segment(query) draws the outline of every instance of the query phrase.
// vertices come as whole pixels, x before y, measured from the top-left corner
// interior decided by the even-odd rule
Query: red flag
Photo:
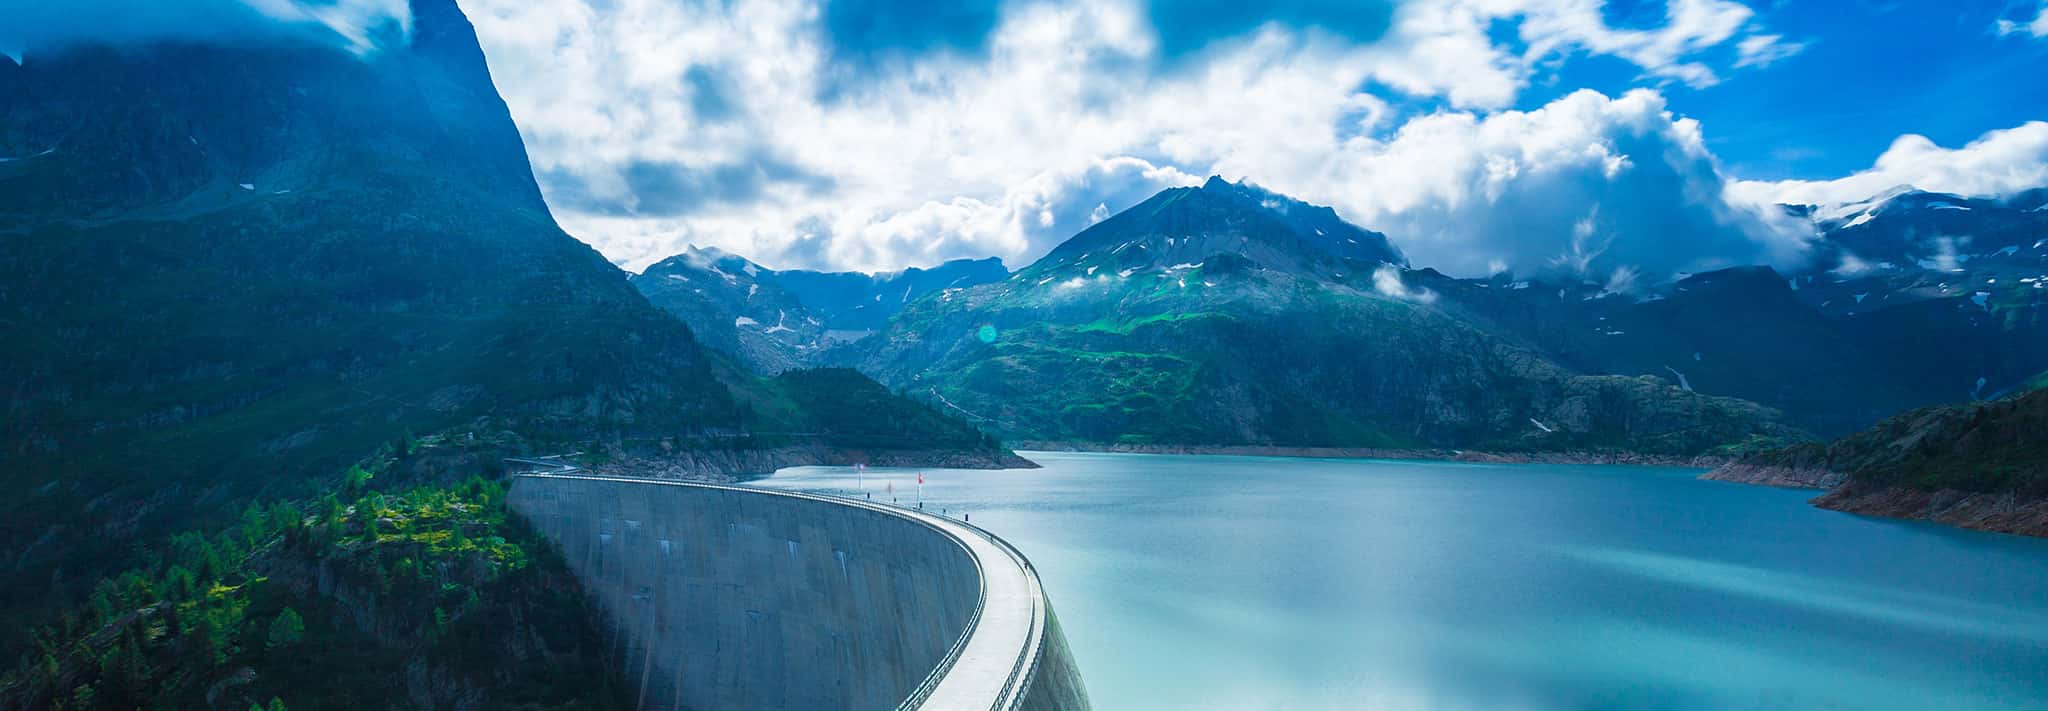
[[[924,483],[924,478],[922,472],[919,472],[917,476],[917,483],[920,485]]]

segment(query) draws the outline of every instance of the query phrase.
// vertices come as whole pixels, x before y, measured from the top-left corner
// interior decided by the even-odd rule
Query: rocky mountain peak
[[[1405,260],[1384,235],[1347,223],[1331,208],[1303,202],[1245,181],[1234,183],[1214,175],[1201,186],[1168,189],[1075,235],[1027,270],[1037,273],[1080,271],[1091,277],[1101,274],[1125,275],[1197,264],[1219,255],[1235,255],[1255,267],[1318,276],[1365,270],[1379,264],[1405,265]]]

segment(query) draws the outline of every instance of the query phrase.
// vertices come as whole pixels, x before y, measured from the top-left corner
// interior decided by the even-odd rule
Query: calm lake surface
[[[1040,569],[1097,709],[1584,708],[1725,708],[1960,709],[2048,708],[2048,541],[1861,517],[1811,508],[1810,493],[1695,480],[1698,470],[1605,466],[1487,465],[1430,462],[1028,453],[1044,470],[994,472],[926,470],[924,503],[970,519],[1018,546]],[[755,485],[859,495],[851,468],[788,469]],[[868,470],[864,487],[878,499],[915,500],[912,470]]]

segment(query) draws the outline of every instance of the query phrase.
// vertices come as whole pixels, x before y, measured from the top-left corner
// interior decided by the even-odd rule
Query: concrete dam
[[[517,477],[508,497],[510,507],[556,544],[604,616],[631,694],[641,709],[1015,709],[1089,709],[1083,683],[1034,569],[1022,554],[997,538],[966,523],[913,510],[838,497],[664,480],[530,474]]]

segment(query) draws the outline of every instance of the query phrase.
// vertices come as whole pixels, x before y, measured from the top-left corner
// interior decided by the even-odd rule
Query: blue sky
[[[1752,3],[1762,23],[1804,45],[1797,54],[1711,87],[1695,89],[1682,85],[1663,87],[1674,108],[1708,126],[1708,144],[1734,173],[1751,179],[1826,178],[1864,168],[1900,134],[1923,134],[1942,145],[1962,145],[1986,132],[2048,117],[2048,42],[2028,36],[1998,36],[1996,20],[2005,17],[2033,17],[2039,7],[1995,2],[1887,2],[1848,0],[1818,3]],[[1613,92],[1636,79],[1626,68],[1598,68],[1608,62],[1580,61],[1560,71],[1557,86],[1582,85]],[[1546,98],[1534,92],[1524,103]]]
[[[1092,222],[1160,190],[1220,173],[1338,209],[1347,219],[1391,235],[1417,264],[1461,274],[1577,270],[1594,279],[1652,278],[1735,263],[1797,263],[1812,230],[1770,209],[1777,201],[1850,202],[1905,181],[1936,190],[1996,195],[2048,182],[2047,82],[2027,76],[2048,58],[2039,3],[1897,2],[1766,3],[1737,0],[1451,0],[1226,2],[1207,0],[982,0],[937,4],[867,0],[556,0],[464,0],[533,153],[544,189],[566,227],[630,269],[696,244],[720,247],[775,266],[883,270],[993,254],[1021,266]]]
[[[1579,56],[1560,62],[1514,104],[1532,110],[1575,89],[1590,88],[1612,95],[1640,86],[1661,87],[1679,111],[1720,129],[1709,135],[1708,145],[1737,172],[1749,178],[1823,178],[1860,169],[1901,134],[1918,132],[1942,144],[1962,144],[1990,130],[2047,117],[2048,83],[2038,76],[2048,67],[2048,44],[2009,30],[2001,34],[1998,21],[2030,22],[2038,8],[2027,3],[1995,2],[1961,3],[1854,0],[1802,4],[1745,0],[1759,24],[1784,38],[1785,56],[1736,80],[1703,87],[1648,78],[1630,62],[1607,56]],[[936,51],[979,51],[996,27],[1002,2],[987,0],[941,4],[876,0],[826,2],[823,28],[836,61],[870,70],[883,58],[911,57]],[[1390,27],[1393,2],[1306,1],[1251,3],[1222,0],[1150,3],[1145,14],[1160,37],[1161,54],[1170,59],[1198,57],[1209,44],[1254,32],[1267,23],[1325,30],[1365,44],[1381,39]],[[1667,22],[1667,2],[1616,0],[1600,7],[1608,25],[1651,30]],[[1427,97],[1391,97],[1403,110],[1426,111],[1441,106]],[[1497,40],[1523,50],[1511,32],[1500,32]],[[1735,62],[1739,49],[1723,48],[1720,62]]]
[[[2048,0],[1762,2],[1758,0],[963,0],[458,0],[475,24],[552,208],[565,228],[632,270],[696,245],[720,247],[776,267],[884,270],[994,254],[1019,267],[1090,224],[1157,191],[1219,174],[1334,208],[1348,220],[1388,234],[1416,264],[1456,273],[1572,271],[1616,283],[1732,264],[1800,262],[1812,230],[1771,207],[1779,202],[1852,202],[1905,182],[1930,190],[1994,196],[2048,184],[2048,82],[2032,76],[2048,65]],[[189,0],[190,23],[141,0],[0,1],[0,14],[34,23],[0,23],[0,51],[92,38],[134,41],[153,33],[218,39],[205,14],[265,18],[302,36],[311,28],[359,54],[407,24],[406,0]]]

